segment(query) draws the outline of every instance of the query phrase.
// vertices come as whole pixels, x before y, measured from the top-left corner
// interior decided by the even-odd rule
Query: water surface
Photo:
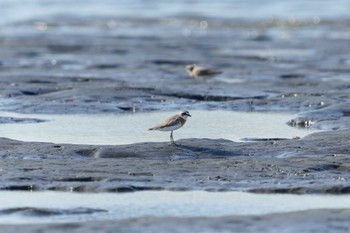
[[[313,1],[301,0],[289,1],[265,0],[263,6],[259,0],[244,1],[240,0],[229,0],[211,1],[207,0],[201,1],[187,1],[183,0],[177,1],[170,1],[155,0],[151,2],[148,1],[136,0],[127,1],[123,0],[116,1],[108,0],[103,0],[98,2],[90,0],[79,0],[75,1],[59,0],[44,1],[44,0],[33,1],[27,0],[22,1],[0,0],[0,7],[4,10],[2,20],[8,21],[23,20],[38,17],[44,17],[50,15],[58,15],[66,14],[74,16],[94,16],[105,15],[127,17],[166,17],[178,15],[218,17],[249,19],[260,19],[272,17],[287,18],[301,18],[324,17],[330,18],[339,17],[348,17],[350,6],[349,2],[345,0],[327,1]]]
[[[84,194],[64,192],[0,192],[0,196],[1,204],[0,211],[12,209],[20,207],[30,207],[36,210],[65,210],[79,209],[87,208],[91,210],[100,210],[92,213],[81,214],[36,216],[34,210],[32,215],[28,214],[23,215],[21,212],[10,214],[0,215],[0,224],[48,223],[59,222],[68,222],[98,220],[115,219],[122,219],[148,216],[167,217],[215,217],[233,215],[260,215],[274,213],[284,213],[294,211],[299,211],[313,209],[327,209],[350,208],[350,196],[302,195],[279,195],[255,194],[240,192],[212,192],[198,191],[182,192],[160,191],[146,191],[141,192],[122,194],[103,193],[95,194]]]
[[[16,117],[35,118],[48,121],[40,123],[14,124],[0,124],[0,137],[4,137],[24,141],[31,141],[61,143],[105,145],[119,145],[143,142],[148,142],[169,141],[170,132],[150,131],[148,129],[161,122],[177,112],[138,113],[121,115],[111,114],[92,114],[86,115],[78,114],[66,115],[32,114],[19,114],[15,113],[1,112],[0,117]],[[193,115],[188,120],[184,127],[174,132],[174,139],[195,138],[226,139],[235,141],[239,141],[244,138],[292,138],[296,136],[302,137],[310,133],[315,132],[315,130],[301,130],[288,126],[286,122],[296,117],[294,115],[273,113],[255,113],[224,111],[208,111],[197,110],[189,112]]]

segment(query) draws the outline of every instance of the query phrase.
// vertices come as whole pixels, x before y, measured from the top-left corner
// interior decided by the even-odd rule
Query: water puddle
[[[39,114],[21,114],[5,112],[0,112],[0,117],[32,118],[44,120],[40,123],[12,124],[0,124],[0,137],[4,137],[24,141],[31,141],[61,143],[105,145],[118,145],[145,142],[150,142],[169,141],[170,132],[149,131],[148,129],[174,114],[174,112],[140,113],[122,115],[110,114],[61,115]],[[175,140],[187,138],[205,138],[216,139],[221,138],[236,141],[244,141],[248,138],[286,138],[301,137],[316,131],[311,129],[305,130],[298,129],[288,126],[286,122],[296,117],[295,115],[270,113],[251,113],[227,111],[201,111],[198,110],[189,112],[193,115],[188,121],[184,127],[174,132],[174,136]]]
[[[68,222],[132,218],[148,216],[167,217],[215,217],[233,215],[260,215],[274,213],[282,213],[294,211],[300,211],[312,209],[327,209],[350,208],[350,196],[312,195],[260,194],[256,194],[240,192],[213,192],[197,191],[183,192],[161,191],[143,191],[145,192],[128,193],[124,194],[102,193],[97,194],[89,193],[85,194],[64,192],[0,192],[0,200],[7,200],[1,202],[0,215],[0,224],[50,223],[59,222]]]

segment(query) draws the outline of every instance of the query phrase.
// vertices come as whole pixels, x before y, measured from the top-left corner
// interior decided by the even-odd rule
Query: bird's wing
[[[215,69],[198,69],[197,71],[197,75],[200,76],[210,75],[221,74],[222,72],[222,71]]]
[[[179,116],[177,115],[175,115],[161,123],[150,129],[151,130],[162,129],[160,128],[169,127],[175,126],[180,123],[177,120]]]

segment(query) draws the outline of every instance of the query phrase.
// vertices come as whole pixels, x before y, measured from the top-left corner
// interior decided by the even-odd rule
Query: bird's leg
[[[173,136],[173,131],[171,131],[170,138],[171,143],[173,144],[174,143]]]
[[[173,138],[173,131],[171,131],[170,138],[171,144],[176,145],[176,144]]]

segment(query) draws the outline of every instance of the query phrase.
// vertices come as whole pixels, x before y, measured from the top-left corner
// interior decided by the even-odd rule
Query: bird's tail
[[[151,127],[153,128],[149,128],[148,130],[155,130],[155,127]]]

